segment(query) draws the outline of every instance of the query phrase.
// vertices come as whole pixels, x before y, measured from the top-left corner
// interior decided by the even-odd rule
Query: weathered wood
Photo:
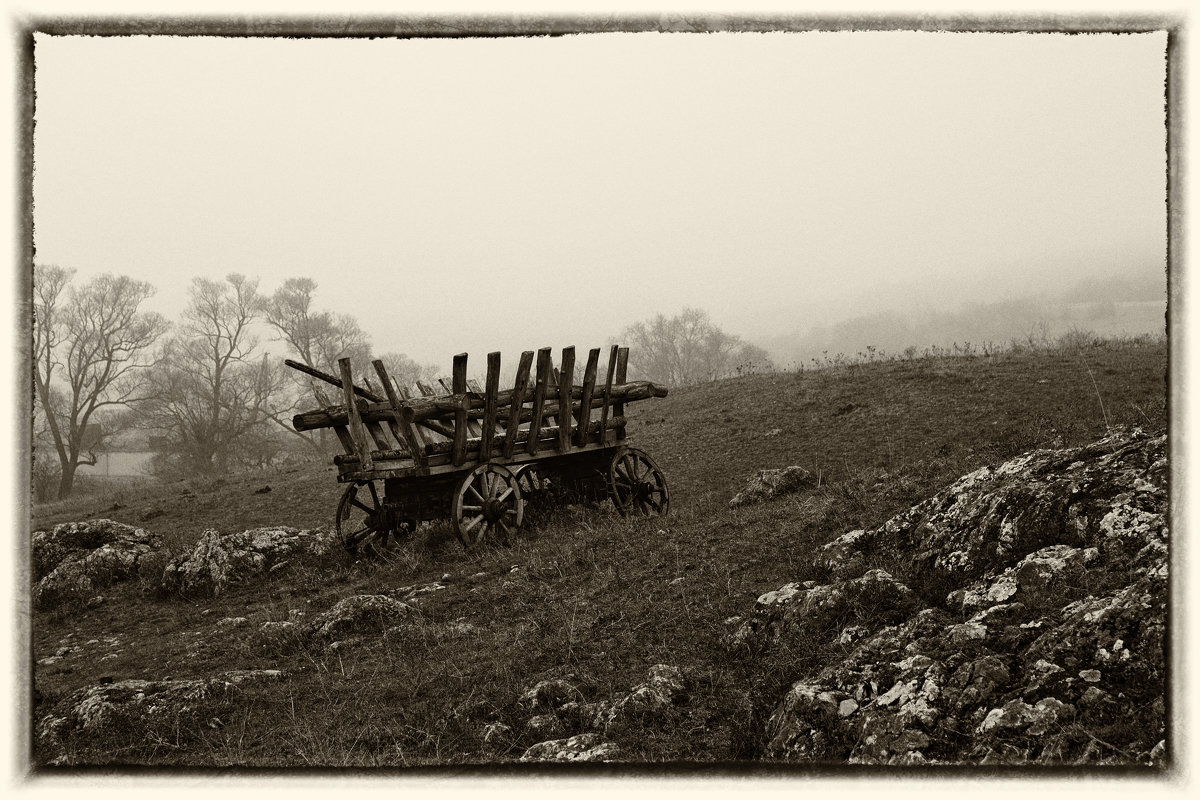
[[[609,417],[612,392],[616,363],[618,347],[614,345],[610,348],[607,366],[605,384],[602,395],[601,414],[601,437],[600,441],[602,445],[607,444],[607,431],[606,424]]]
[[[340,388],[344,389],[343,380],[301,363],[290,359],[285,359],[285,364],[290,367]],[[343,372],[344,379],[353,387],[354,394],[375,402],[381,401],[385,398],[372,392],[353,385],[352,379]]]
[[[570,398],[573,379],[575,354],[573,345],[563,349],[560,367],[559,390],[559,398]],[[568,407],[559,415],[559,450],[565,452],[570,449],[572,416]]]
[[[455,412],[454,420],[454,431],[452,455],[452,463],[456,466],[461,466],[465,460],[465,449],[468,436],[467,417],[467,409],[463,407]],[[452,392],[456,395],[465,394],[467,390],[467,353],[462,353],[454,356],[452,367]]]
[[[372,420],[363,420],[364,426],[370,435],[375,444],[377,449],[383,450],[392,448],[393,443],[381,426],[379,422]]]
[[[356,453],[356,448],[352,437],[347,429],[345,425],[332,426],[346,454],[352,454]]]
[[[622,385],[626,383],[629,349],[628,347],[619,347],[617,353],[617,364],[614,379],[618,384]],[[624,416],[624,404],[623,399],[613,403],[613,414],[616,416]],[[624,431],[619,431],[616,438],[619,440],[624,438]]]
[[[591,419],[592,402],[598,365],[599,348],[590,349],[585,369],[579,411],[576,419],[578,428],[576,436],[576,443],[582,445],[586,439]]]
[[[523,406],[525,398],[525,393],[532,361],[534,355],[532,351],[524,351],[521,356],[514,382],[514,386],[509,403],[509,412],[505,432],[506,436],[503,452],[504,458],[511,458],[513,454],[517,440],[517,436],[524,412]]]
[[[481,447],[479,453],[479,459],[484,462],[492,457],[491,446],[496,433],[497,411],[497,399],[501,358],[501,352],[490,352],[487,357],[487,364],[486,387],[484,395],[484,415],[480,433]]]
[[[425,452],[433,464],[433,457],[452,453],[453,443],[448,441],[431,443],[425,446]],[[389,460],[407,460],[411,456],[404,450],[375,451],[372,455],[376,461]],[[543,444],[552,446],[557,441],[559,433],[557,426],[542,428],[539,438]],[[628,424],[624,417],[613,417],[607,423],[607,429],[612,430],[622,429]],[[594,421],[589,425],[587,441],[598,440],[600,432],[600,422]],[[358,464],[358,457],[354,455],[335,456],[334,462],[339,465]],[[517,444],[527,444],[532,431],[520,430],[515,438]],[[468,439],[467,444],[468,452],[478,452],[482,441],[478,439]],[[500,447],[504,444],[505,436],[496,436],[493,440],[493,448]],[[549,457],[557,457],[557,454],[551,453]]]
[[[412,410],[401,405],[401,400],[394,388],[382,361],[377,359],[372,362],[386,391],[393,416],[394,430],[398,432],[397,438],[405,443],[417,466],[424,466],[427,460],[424,451],[425,442],[419,430],[413,421],[413,414]]]
[[[422,397],[427,397],[434,396],[434,391],[431,385],[423,381],[419,380],[416,383],[416,387],[420,392]]]
[[[360,463],[364,469],[372,469],[372,462],[370,448],[359,412],[355,396],[351,372],[350,359],[344,358],[338,360],[341,374],[341,386],[343,393],[343,400],[348,410],[351,434],[356,453],[360,458]]]
[[[551,379],[552,361],[550,348],[542,348],[538,350],[537,361],[537,373],[535,383],[534,398],[530,422],[530,429],[533,434],[528,441],[527,449],[530,454],[536,454],[539,447],[539,437],[537,433],[542,427],[545,408],[545,400],[549,383]]]
[[[482,397],[469,395],[444,395],[446,396],[412,398],[402,403],[414,411],[414,422],[424,425],[438,419],[451,419],[460,411],[477,416],[481,415],[484,401]],[[348,424],[345,405],[299,413],[293,417],[293,426],[299,431]],[[668,393],[667,388],[646,380],[611,386],[610,398],[615,408],[618,403],[632,402],[653,397],[665,397]],[[359,405],[364,418],[379,421],[385,421],[392,415],[388,402]],[[558,412],[559,387],[548,381],[544,395],[543,424],[547,424],[545,417]],[[497,399],[498,407],[502,408],[511,402],[512,390],[505,390],[498,393]],[[582,398],[582,387],[573,387],[570,392],[573,402]],[[599,403],[593,396],[592,407]]]

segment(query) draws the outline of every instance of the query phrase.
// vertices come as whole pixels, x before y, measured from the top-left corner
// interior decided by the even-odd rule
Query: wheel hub
[[[486,520],[490,523],[494,523],[502,517],[505,511],[504,504],[494,499],[489,499],[485,501],[483,508],[483,514]]]

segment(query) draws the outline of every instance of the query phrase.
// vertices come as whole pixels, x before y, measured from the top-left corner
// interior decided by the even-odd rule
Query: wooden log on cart
[[[393,428],[398,440],[404,442],[413,459],[416,466],[424,466],[426,462],[424,450],[424,441],[412,419],[412,410],[401,405],[400,399],[396,393],[382,361],[377,359],[372,362],[381,380],[391,406],[394,419]]]
[[[467,395],[450,395],[439,397],[418,397],[403,401],[403,405],[413,410],[414,422],[421,424],[482,410],[484,402],[482,397]],[[668,393],[667,387],[647,381],[614,384],[609,391],[615,417],[618,405],[654,397],[665,397]],[[297,432],[349,424],[345,405],[295,414],[293,424]],[[362,418],[377,421],[384,421],[391,416],[391,407],[387,402],[368,404],[360,410]],[[543,418],[557,412],[559,388],[551,385],[545,388],[543,394]],[[512,390],[498,392],[497,402],[500,407],[511,405]],[[570,391],[573,401],[582,398],[583,387],[573,387]],[[532,419],[533,412],[528,416],[522,411],[522,422]],[[596,407],[602,399],[593,397],[592,408]],[[534,402],[536,412],[537,393],[535,389]]]
[[[585,369],[584,378],[577,420],[578,430],[575,437],[576,444],[581,445],[585,443],[591,416],[592,404],[600,348],[590,350]]]
[[[355,397],[349,358],[340,358],[339,363],[344,402],[349,410],[349,424],[355,452],[360,457],[360,462],[365,469],[373,469],[371,450],[366,439],[366,435]]]
[[[552,372],[551,348],[543,348],[538,351],[537,370],[533,406],[531,410],[530,429],[536,431],[542,428],[545,409],[545,399]],[[528,441],[527,450],[531,455],[536,454],[539,446],[538,436],[531,436]]]
[[[491,447],[496,431],[498,407],[497,400],[501,356],[501,352],[492,352],[487,355],[487,370],[483,424],[479,436],[482,445],[479,454],[480,461],[490,459],[492,455]]]
[[[607,430],[606,425],[609,415],[615,369],[618,350],[618,345],[612,345],[609,354],[605,385],[602,396],[601,409],[601,434],[600,445],[607,446]]]

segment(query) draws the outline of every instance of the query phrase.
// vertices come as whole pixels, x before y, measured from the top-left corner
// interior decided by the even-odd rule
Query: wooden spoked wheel
[[[550,488],[551,482],[548,478],[544,477],[532,466],[526,466],[519,469],[516,473],[518,485],[521,491],[523,499],[528,500],[533,496]]]
[[[637,448],[624,448],[615,455],[610,464],[608,476],[609,495],[621,516],[632,514],[649,515],[666,515],[669,509],[669,492],[664,474],[649,455]]]
[[[390,538],[396,531],[396,522],[380,498],[373,480],[348,486],[339,503],[334,527],[340,540],[347,552],[380,552],[386,547]]]
[[[516,475],[506,467],[496,464],[484,464],[475,468],[459,485],[452,499],[451,517],[457,535],[465,548],[470,549],[485,541],[507,543],[522,524],[524,504]]]

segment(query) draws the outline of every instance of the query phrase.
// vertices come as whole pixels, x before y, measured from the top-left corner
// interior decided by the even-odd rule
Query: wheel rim
[[[340,501],[335,521],[335,529],[344,548],[349,552],[371,551],[378,552],[385,548],[394,530],[394,526],[373,482],[369,481],[362,484],[353,484],[347,488]]]
[[[534,467],[525,467],[516,473],[518,485],[521,491],[522,498],[527,501],[533,495],[548,489],[550,485],[549,479],[542,477]]]
[[[524,502],[517,477],[505,467],[493,464],[484,464],[472,471],[460,484],[453,498],[452,517],[456,532],[464,547],[470,549],[485,541],[507,543],[519,529],[523,520]]]
[[[669,510],[669,495],[665,475],[649,455],[635,448],[628,448],[614,456],[609,468],[609,492],[614,505],[622,516],[633,514],[644,515],[666,515]]]

